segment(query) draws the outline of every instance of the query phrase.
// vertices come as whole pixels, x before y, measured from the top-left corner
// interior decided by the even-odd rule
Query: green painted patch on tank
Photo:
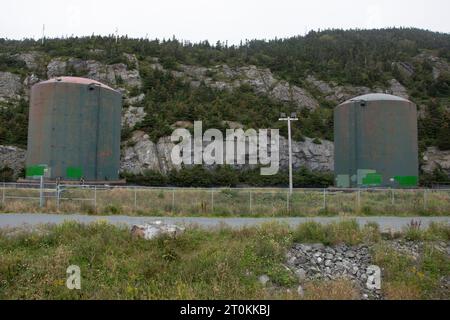
[[[418,177],[416,176],[397,176],[393,178],[395,179],[395,180],[400,186],[407,187],[413,187],[418,185]]]
[[[338,188],[349,188],[350,186],[350,176],[348,175],[338,175],[336,179],[336,184]]]
[[[363,185],[368,186],[380,186],[382,183],[382,175],[375,173],[368,173],[364,179],[363,177],[362,183]]]
[[[69,166],[66,170],[66,176],[70,179],[79,179],[83,176],[83,172],[82,168],[70,167]]]
[[[358,169],[357,172],[357,180],[356,182],[358,186],[360,186],[364,185],[364,179],[370,174],[376,174],[377,172],[376,170],[368,169]]]
[[[31,166],[26,168],[26,176],[29,177],[37,177],[44,176],[46,167],[41,165],[37,165],[39,166]]]

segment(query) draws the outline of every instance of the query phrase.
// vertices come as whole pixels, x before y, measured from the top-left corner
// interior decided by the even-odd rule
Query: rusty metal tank
[[[28,147],[26,161],[26,174],[28,179],[40,175],[42,168],[46,168],[46,177],[51,179],[96,181],[116,181],[119,177],[122,99],[121,93],[101,83],[90,79],[71,77],[60,77],[36,84],[31,91],[28,137]]]
[[[334,113],[335,163],[336,186],[341,188],[360,187],[380,187],[409,188],[417,186],[419,172],[418,149],[417,109],[415,104],[403,98],[386,94],[368,94],[348,100],[335,108]]]

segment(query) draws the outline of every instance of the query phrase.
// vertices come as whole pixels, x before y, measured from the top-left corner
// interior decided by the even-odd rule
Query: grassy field
[[[20,189],[11,187],[3,190],[4,198],[0,205],[0,212],[10,212],[81,213],[93,215],[121,214],[135,216],[209,216],[228,217],[251,216],[255,217],[324,216],[360,216],[383,215],[410,216],[441,216],[450,214],[450,190],[373,190],[351,191],[316,190],[295,190],[292,196],[288,195],[287,190],[273,189],[150,189],[116,188],[112,189],[72,188],[64,190],[58,203],[55,197],[48,197],[45,208],[39,208],[39,189]]]
[[[384,269],[384,293],[387,298],[394,299],[410,298],[425,299],[450,298],[449,293],[443,293],[439,286],[439,278],[450,275],[449,257],[431,249],[426,250],[418,262],[404,255],[387,249],[376,225],[370,225],[360,229],[353,220],[324,226],[314,223],[307,223],[294,230],[279,224],[270,224],[258,227],[235,230],[224,228],[209,231],[192,227],[177,239],[164,237],[149,241],[133,238],[128,229],[116,227],[103,223],[84,225],[69,223],[57,226],[42,227],[33,231],[0,230],[0,299],[299,299],[296,290],[298,282],[293,274],[283,266],[287,249],[295,242],[321,242],[327,244],[345,243],[349,244],[370,243],[376,263]],[[351,282],[340,280],[333,282],[314,282],[306,285],[304,299],[357,299],[358,295]],[[450,241],[450,227],[436,224],[425,230],[409,229],[396,236],[415,241]],[[66,288],[66,268],[70,265],[77,265],[81,267],[82,289],[78,291],[71,291]],[[270,277],[274,285],[270,290],[259,283],[258,278],[264,274]]]

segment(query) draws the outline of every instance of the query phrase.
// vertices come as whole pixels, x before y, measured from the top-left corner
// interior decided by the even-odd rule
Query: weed
[[[304,289],[305,293],[305,300],[354,300],[359,299],[359,292],[351,282],[347,280],[337,280],[333,281],[318,281],[312,282],[307,284]]]
[[[114,215],[121,214],[122,212],[122,208],[119,206],[118,206],[111,204],[112,205],[108,205],[104,208],[104,212],[107,214],[111,214]]]

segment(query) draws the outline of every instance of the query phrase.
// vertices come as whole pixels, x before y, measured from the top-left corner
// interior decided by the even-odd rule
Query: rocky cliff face
[[[432,174],[435,169],[440,169],[450,175],[450,151],[441,151],[435,147],[429,147],[424,154],[423,161],[424,159],[424,164],[421,169],[426,173]]]
[[[432,67],[432,72],[434,80],[438,79],[443,73],[450,73],[450,65],[443,59],[431,54],[427,52],[423,53],[422,53],[415,57],[415,59],[422,62],[425,61],[429,63]]]
[[[122,63],[110,65],[105,65],[97,61],[91,60],[84,61],[79,59],[71,58],[67,60],[61,58],[58,58],[51,60],[47,67],[47,74],[48,78],[52,78],[65,75],[70,72],[79,75],[117,87],[125,86],[129,88],[141,86],[141,79],[138,70],[128,70],[127,66]]]
[[[177,170],[181,167],[173,163],[171,157],[171,153],[174,146],[169,136],[160,139],[156,142],[151,141],[148,135],[140,131],[136,131],[133,136],[129,141],[125,142],[122,148],[122,155],[121,170],[135,174],[142,174],[147,170],[151,170],[165,174],[174,169]],[[294,141],[292,146],[293,150],[293,168],[298,169],[305,167],[313,171],[334,171],[334,143],[324,140],[319,142],[305,137],[305,140],[301,142]],[[284,170],[288,169],[288,141],[284,137],[280,137],[279,153],[280,155],[280,168]],[[251,165],[235,165],[234,167],[240,169],[250,169]]]
[[[20,94],[23,88],[20,76],[9,72],[0,72],[0,101],[16,100],[20,99]]]
[[[189,82],[192,86],[197,87],[203,82],[208,86],[221,90],[232,90],[243,85],[248,85],[255,89],[256,92],[267,95],[276,100],[283,102],[290,102],[297,106],[299,110],[306,108],[311,110],[319,107],[317,100],[305,89],[291,84],[286,81],[277,79],[269,69],[263,69],[253,66],[237,67],[233,68],[227,65],[220,65],[210,68],[196,66],[182,65],[178,68],[182,71],[171,71],[165,70],[155,57],[154,59],[153,68],[161,71],[170,72],[176,77],[184,79]]]
[[[6,167],[12,169],[16,178],[17,178],[21,171],[25,165],[25,161],[26,151],[22,149],[16,147],[8,146],[4,146],[0,145],[0,169]]]
[[[326,82],[318,79],[311,75],[305,80],[314,88],[317,89],[320,93],[324,95],[325,99],[331,102],[336,104],[344,102],[356,96],[362,95],[375,92],[376,93],[387,93],[402,97],[409,100],[409,96],[407,90],[399,81],[395,79],[391,79],[389,82],[389,88],[385,89],[381,88],[370,88],[362,86],[344,86],[338,85],[334,82]]]
[[[202,83],[213,88],[232,91],[241,86],[246,85],[251,87],[259,94],[268,96],[275,100],[296,105],[298,110],[305,109],[313,110],[320,107],[318,100],[323,99],[335,104],[340,103],[355,96],[372,92],[388,92],[409,99],[408,90],[396,79],[390,79],[388,88],[371,88],[360,86],[340,85],[331,81],[325,81],[312,75],[303,80],[304,87],[297,86],[276,77],[269,69],[259,68],[253,65],[234,67],[223,64],[208,68],[194,65],[179,65],[176,70],[165,69],[157,58],[152,58],[151,68],[170,73],[176,77],[185,81],[195,88]],[[23,61],[27,68],[25,76],[8,72],[0,71],[0,108],[4,108],[7,103],[15,103],[22,98],[28,99],[31,86],[47,78],[71,74],[77,76],[87,77],[107,84],[121,91],[125,96],[122,124],[132,130],[145,118],[146,112],[142,104],[145,99],[145,94],[136,89],[142,88],[142,80],[140,75],[138,58],[132,54],[124,54],[127,62],[107,65],[95,60],[84,60],[67,57],[51,58],[40,52],[26,52],[13,56],[18,60]],[[140,131],[133,131],[131,140],[123,141],[121,170],[137,174],[149,169],[165,173],[178,167],[171,162],[170,155],[173,145],[168,137],[162,138],[157,141],[151,141],[148,135]],[[333,171],[333,142],[321,140],[321,144],[316,144],[317,140],[307,138],[302,142],[293,142],[294,168],[306,167],[312,170]],[[7,166],[19,172],[23,166],[25,151],[14,147],[1,146],[0,151],[0,168]],[[425,164],[423,168],[424,172],[431,172],[438,166],[450,173],[450,155],[431,147],[425,154]],[[448,63],[429,54],[421,54],[416,59],[428,61],[433,67],[433,75],[436,79],[443,73],[450,71]],[[287,168],[288,160],[287,140],[281,137],[280,146],[280,159],[282,169]],[[411,65],[397,61],[396,65],[405,77],[411,77],[415,71]],[[237,128],[241,124],[232,124]],[[421,105],[420,110],[426,109]]]

